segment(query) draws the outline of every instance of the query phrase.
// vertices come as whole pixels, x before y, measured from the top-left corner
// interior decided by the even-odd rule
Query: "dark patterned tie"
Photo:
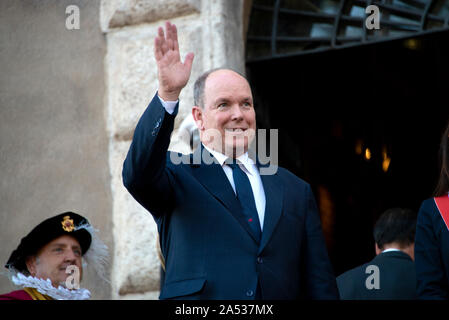
[[[235,163],[227,163],[232,169],[233,176],[237,197],[240,203],[243,210],[242,210],[246,220],[256,236],[258,241],[260,241],[262,232],[261,230],[260,223],[255,203],[254,195],[252,189],[249,179],[245,172],[241,169],[239,165]]]

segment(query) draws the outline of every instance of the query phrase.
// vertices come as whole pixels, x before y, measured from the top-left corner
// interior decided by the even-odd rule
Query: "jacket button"
[[[246,293],[247,296],[250,297],[254,295],[254,294],[253,290],[248,290]]]
[[[257,263],[261,264],[262,262],[263,264],[263,259],[261,257],[257,257]]]

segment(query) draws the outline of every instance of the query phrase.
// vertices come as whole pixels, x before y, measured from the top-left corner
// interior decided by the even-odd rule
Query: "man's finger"
[[[168,50],[166,44],[165,36],[164,31],[162,27],[159,27],[158,30],[159,46],[161,50],[162,55],[164,55],[167,51]]]
[[[154,47],[154,52],[156,60],[158,61],[163,57],[160,45],[160,42],[158,37],[155,38]]]
[[[190,71],[192,67],[194,56],[195,55],[191,52],[189,53],[185,56],[184,66],[188,68],[189,70]]]
[[[162,27],[159,27],[158,30],[158,35],[161,39],[165,39],[164,31]]]
[[[165,26],[166,26],[167,38],[170,32],[171,25],[170,21],[166,21]]]
[[[173,40],[173,49],[178,52],[179,52],[179,49],[178,38],[176,25],[173,24],[172,30]]]
[[[176,36],[174,32],[174,24],[170,24],[170,22],[167,22],[166,25],[166,39],[168,43],[168,49],[172,50],[176,49],[174,47],[174,43],[176,40]]]
[[[173,48],[174,44],[173,46],[173,40],[171,39],[167,39],[166,42],[167,46],[167,50],[174,50]]]

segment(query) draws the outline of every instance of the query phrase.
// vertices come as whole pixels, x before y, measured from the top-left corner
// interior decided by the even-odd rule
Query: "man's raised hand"
[[[167,21],[165,35],[163,28],[159,27],[157,36],[155,39],[155,49],[154,49],[156,61],[158,68],[158,75],[159,85],[158,94],[164,101],[173,101],[177,100],[182,89],[184,88],[188,81],[190,76],[194,54],[189,52],[186,56],[184,63],[181,62],[179,50],[177,31],[176,26]]]

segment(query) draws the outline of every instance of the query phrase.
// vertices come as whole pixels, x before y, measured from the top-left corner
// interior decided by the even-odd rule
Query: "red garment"
[[[0,295],[0,300],[33,300],[32,298],[26,291],[22,290],[18,290],[16,291],[12,291],[12,292]]]
[[[449,231],[449,197],[445,195],[440,197],[435,197],[434,200],[440,213],[440,214],[448,229]]]

